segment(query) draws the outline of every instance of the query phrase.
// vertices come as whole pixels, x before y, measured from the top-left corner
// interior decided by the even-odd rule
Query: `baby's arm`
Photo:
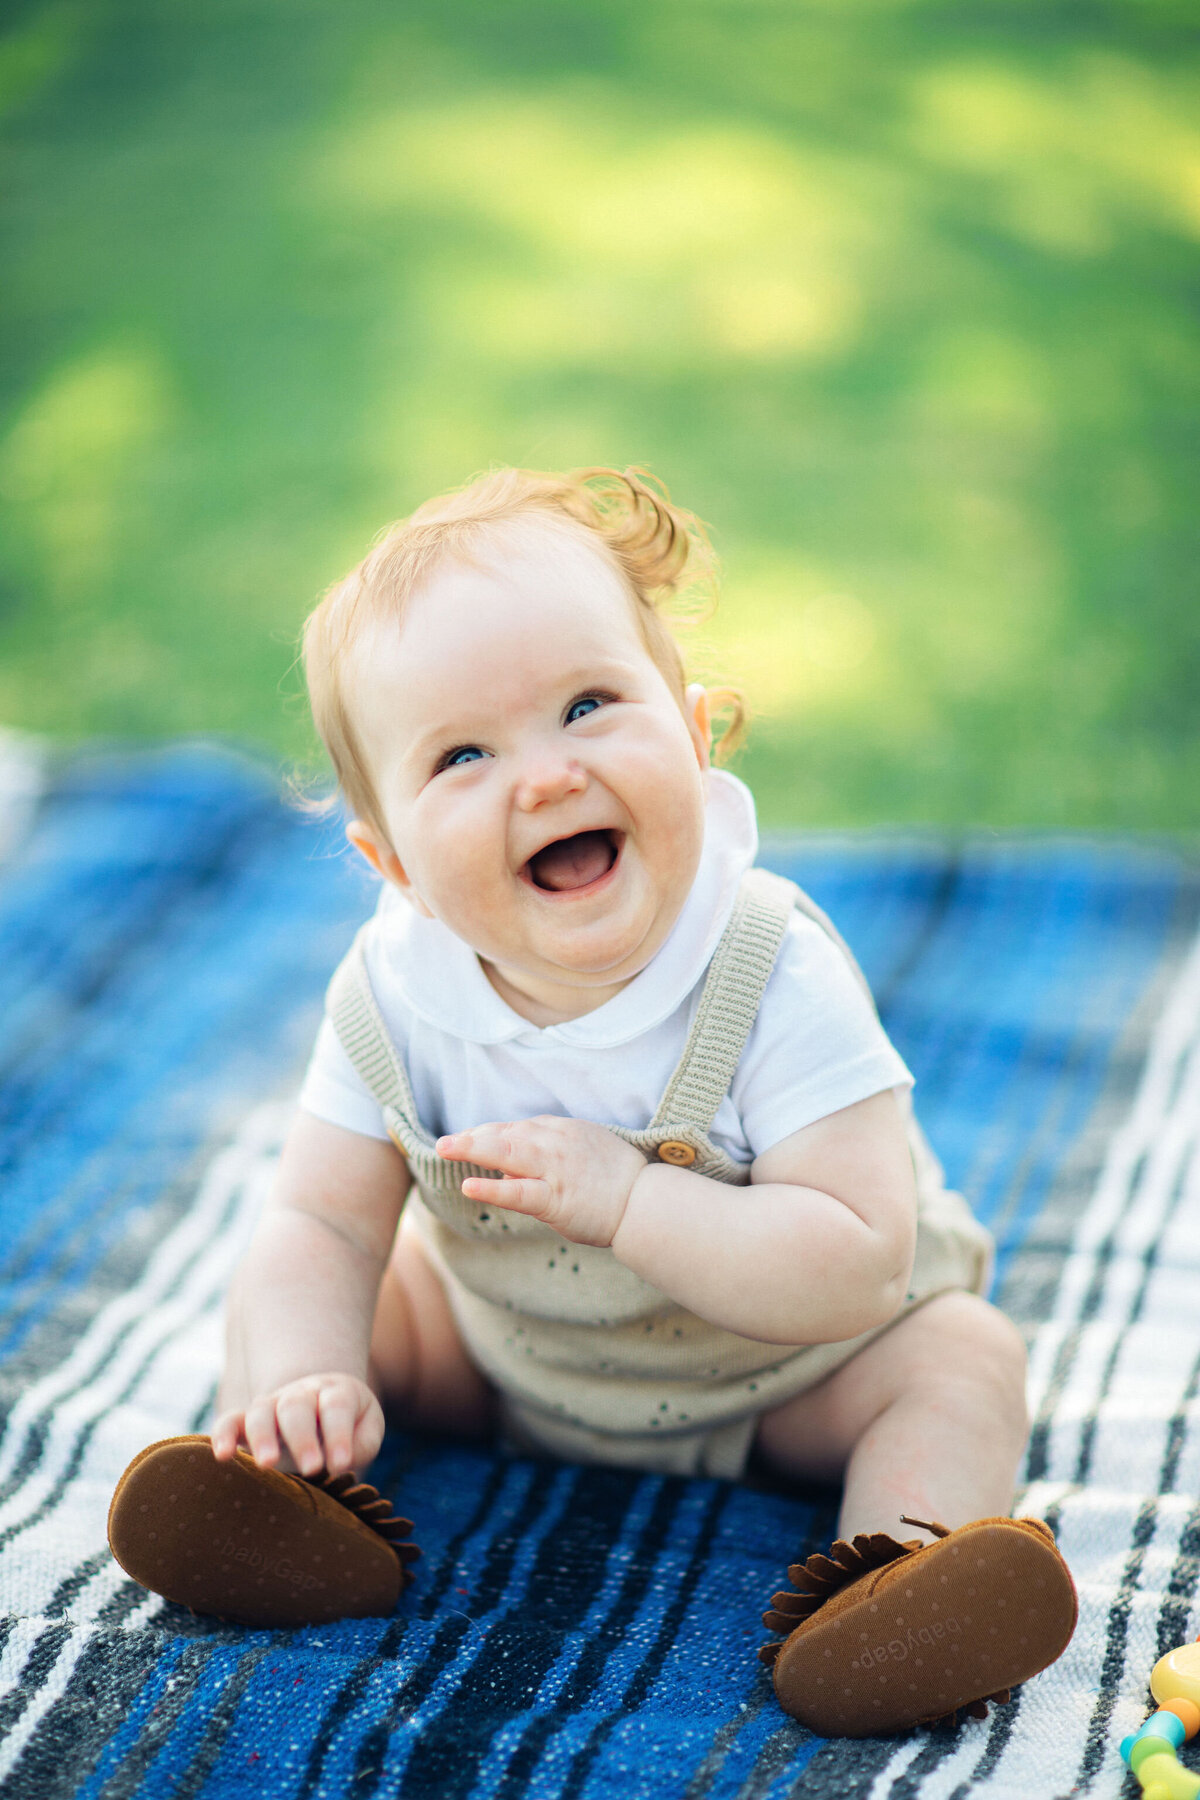
[[[383,1416],[377,1400],[366,1383],[368,1351],[378,1289],[409,1183],[407,1165],[392,1145],[331,1124],[300,1111],[288,1135],[272,1193],[232,1285],[227,1312],[227,1359],[211,1441],[219,1461],[231,1458],[243,1437],[260,1465],[271,1466],[288,1454],[302,1473],[315,1475],[324,1465],[332,1475],[370,1464],[383,1438]]]
[[[748,1188],[735,1188],[669,1164],[651,1162],[604,1127],[550,1116],[521,1124],[486,1126],[439,1141],[439,1154],[503,1170],[511,1179],[463,1183],[471,1198],[533,1214],[572,1241],[611,1246],[619,1260],[694,1313],[733,1332],[767,1342],[798,1344],[845,1340],[892,1319],[905,1297],[915,1247],[916,1203],[912,1164],[899,1105],[890,1090],[854,1104],[791,1135],[755,1160]]]
[[[890,1090],[859,1102],[794,1133],[754,1160],[749,1189],[735,1189],[664,1163],[649,1163],[636,1181],[612,1247],[621,1260],[702,1317],[735,1332],[778,1343],[841,1341],[892,1319],[905,1298],[915,1248],[916,1202],[913,1167],[899,1105]]]

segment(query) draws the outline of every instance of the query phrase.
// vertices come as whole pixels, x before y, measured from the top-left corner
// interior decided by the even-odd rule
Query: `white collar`
[[[746,785],[726,771],[708,771],[704,842],[697,876],[670,935],[648,965],[608,1002],[576,1019],[538,1029],[520,1016],[491,987],[475,953],[440,921],[419,916],[397,890],[386,887],[378,906],[376,943],[388,986],[421,1020],[453,1036],[482,1045],[518,1040],[586,1048],[611,1048],[635,1039],[667,1018],[686,1000],[706,969],[730,915],[742,875],[752,865],[758,845],[754,802]]]

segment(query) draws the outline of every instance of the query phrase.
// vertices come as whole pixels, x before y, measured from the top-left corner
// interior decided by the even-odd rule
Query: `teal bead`
[[[1160,1709],[1150,1716],[1134,1737],[1152,1735],[1170,1739],[1176,1749],[1184,1742],[1186,1734],[1182,1720],[1172,1712]]]
[[[1135,1741],[1135,1734],[1130,1734],[1121,1740],[1119,1749],[1122,1760],[1128,1765],[1132,1748]]]

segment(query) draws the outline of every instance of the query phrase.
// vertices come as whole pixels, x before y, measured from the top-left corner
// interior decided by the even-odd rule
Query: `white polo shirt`
[[[383,1019],[406,1066],[421,1124],[435,1136],[487,1123],[552,1114],[645,1129],[684,1049],[709,962],[731,913],[739,881],[757,853],[754,800],[743,783],[724,771],[709,773],[704,845],[697,878],[669,937],[646,968],[613,998],[589,1013],[564,1023],[538,1028],[515,1013],[490,985],[475,953],[439,921],[420,917],[398,891],[386,885],[365,937],[366,966]],[[742,1058],[710,1130],[711,1139],[736,1160],[746,1164],[782,1139],[821,1118],[883,1090],[911,1086],[912,1077],[889,1040],[836,945],[819,926],[798,911],[792,918]],[[314,1116],[365,1135],[387,1138],[380,1109],[350,1063],[327,1019],[322,1025],[300,1095],[300,1105]]]

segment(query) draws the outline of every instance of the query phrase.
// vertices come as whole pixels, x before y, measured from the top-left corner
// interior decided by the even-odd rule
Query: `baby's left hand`
[[[527,1121],[487,1124],[438,1139],[436,1153],[447,1160],[467,1161],[502,1171],[505,1179],[468,1178],[462,1185],[467,1198],[533,1216],[572,1242],[609,1247],[622,1221],[631,1190],[647,1161],[638,1150],[605,1128],[586,1121],[554,1116],[539,1116]]]

